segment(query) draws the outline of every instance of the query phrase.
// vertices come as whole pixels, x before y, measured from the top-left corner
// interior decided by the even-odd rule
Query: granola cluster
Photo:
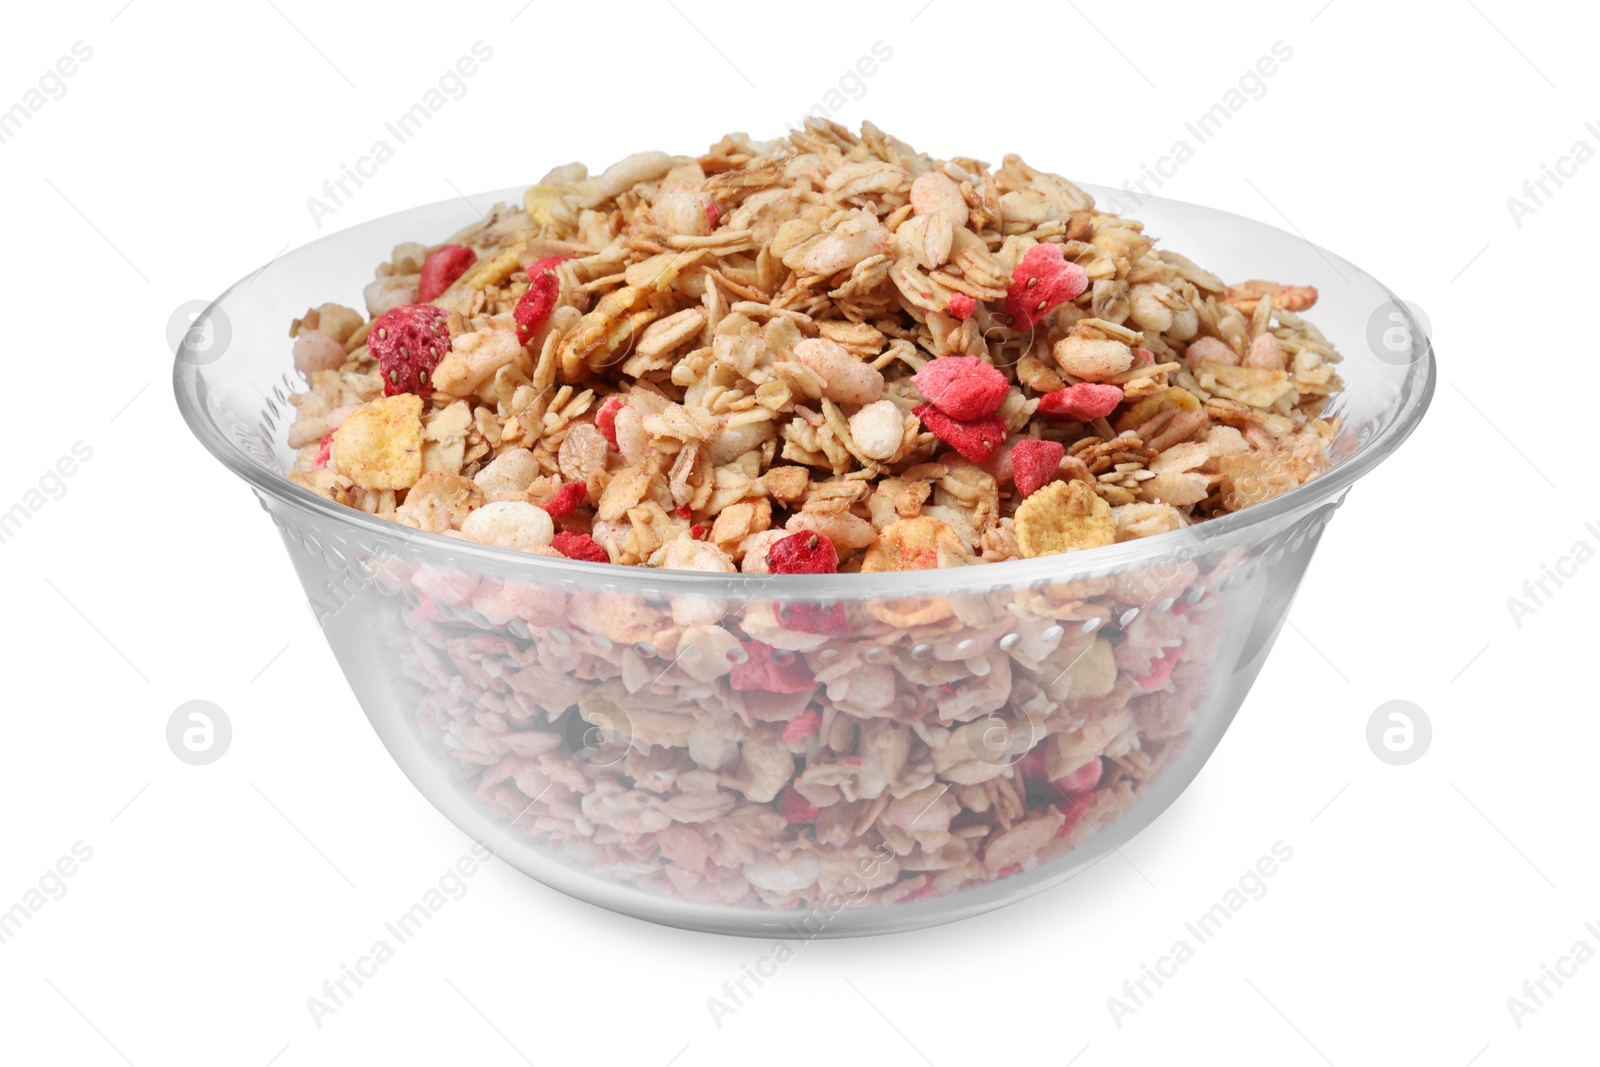
[[[1230,287],[1063,180],[1008,157],[997,171],[974,159],[931,160],[869,125],[859,135],[819,121],[780,142],[729,135],[699,158],[634,155],[595,177],[570,164],[440,246],[400,245],[366,290],[367,315],[326,303],[294,323],[294,359],[309,385],[295,400],[293,481],[332,500],[420,531],[594,563],[755,574],[901,571],[1074,552],[1171,531],[1285,492],[1320,471],[1339,426],[1321,413],[1339,385],[1334,348],[1302,317],[1316,292],[1257,281]],[[891,599],[795,600],[752,599],[638,595],[542,573],[484,575],[392,555],[378,562],[383,614],[335,621],[386,640],[397,685],[448,778],[494,823],[576,868],[684,900],[819,912],[947,895],[1038,868],[1100,836],[1183,751],[1246,639],[1276,626],[1260,600],[1284,551],[1309,551],[1318,527],[1274,529],[1275,559],[1227,538],[1113,575]]]
[[[502,206],[440,246],[400,245],[364,292],[367,315],[326,303],[293,323],[295,365],[308,377],[289,439],[301,451],[288,477],[317,494],[414,528],[549,556],[678,569],[769,572],[773,545],[801,532],[830,541],[840,572],[899,570],[999,561],[1080,550],[1174,530],[1282,493],[1321,470],[1338,423],[1320,414],[1340,384],[1333,346],[1299,314],[1315,302],[1316,290],[1255,281],[1232,286],[1147,237],[1140,222],[1100,211],[1082,189],[1008,155],[998,171],[975,159],[933,160],[868,124],[858,134],[816,121],[779,142],[729,135],[699,158],[641,152],[591,178],[580,164],[559,167],[528,190],[521,207]]]

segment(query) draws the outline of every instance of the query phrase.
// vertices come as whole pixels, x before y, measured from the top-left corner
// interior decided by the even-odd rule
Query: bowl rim
[[[782,575],[677,570],[561,559],[476,543],[411,528],[328,500],[292,482],[282,471],[270,470],[230,441],[207,412],[205,370],[175,354],[173,381],[178,407],[191,431],[215,458],[254,489],[290,507],[378,537],[379,541],[413,543],[443,561],[480,564],[499,577],[522,578],[536,584],[578,583],[611,587],[620,592],[673,592],[737,598],[756,592],[780,598],[846,600],[873,598],[904,599],[1082,580],[1182,556],[1253,527],[1339,500],[1350,486],[1389,457],[1412,433],[1431,404],[1438,378],[1431,336],[1396,293],[1360,267],[1293,232],[1236,213],[1166,197],[1148,197],[1139,206],[1209,214],[1267,230],[1316,251],[1340,273],[1344,267],[1381,290],[1406,317],[1422,351],[1407,367],[1398,408],[1372,437],[1326,471],[1269,500],[1178,530],[1090,550],[932,570],[824,575]],[[351,239],[358,231],[386,227],[403,215],[475,200],[514,201],[526,187],[518,186],[415,206],[337,230],[275,257],[274,263],[327,242]],[[231,284],[201,312],[206,316],[261,272],[260,267]],[[1075,183],[1102,202],[1121,191],[1089,183]]]

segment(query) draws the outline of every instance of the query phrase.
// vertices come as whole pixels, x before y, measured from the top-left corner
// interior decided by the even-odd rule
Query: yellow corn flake
[[[861,568],[862,572],[897,571],[938,568],[941,546],[964,549],[961,539],[949,525],[933,517],[919,516],[890,523],[881,530],[876,541],[867,549]]]
[[[529,187],[524,196],[524,208],[535,222],[542,226],[552,225],[554,220],[550,210],[560,191],[559,187],[551,185],[534,185]]]
[[[1024,558],[1029,558],[1108,545],[1115,541],[1115,522],[1111,507],[1086,484],[1079,481],[1062,482],[1057,481],[1037,490],[1017,508],[1014,518],[1014,528],[1019,551]]]
[[[423,403],[420,397],[406,393],[370,401],[348,414],[333,438],[331,454],[338,471],[363,489],[394,490],[408,488],[416,483],[421,474],[423,430],[421,415]]]

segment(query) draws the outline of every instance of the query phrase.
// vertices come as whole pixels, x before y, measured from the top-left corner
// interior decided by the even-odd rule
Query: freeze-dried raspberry
[[[850,628],[844,604],[824,604],[808,602],[774,603],[774,616],[779,625],[788,630],[821,635],[838,636],[848,633]]]
[[[560,280],[553,268],[571,257],[556,256],[542,259],[527,267],[529,287],[513,310],[513,318],[516,324],[519,342],[526,345],[534,338],[549,318],[560,296]]]
[[[704,539],[707,531],[703,524],[698,523],[691,525],[689,530],[689,534],[692,539],[699,540]]]
[[[1075,829],[1083,819],[1095,795],[1092,791],[1068,796],[1059,809],[1065,817],[1065,821],[1055,834],[1057,838],[1065,837]]]
[[[786,724],[781,731],[782,740],[787,743],[793,743],[799,741],[816,733],[820,726],[822,718],[821,712],[813,707],[808,707],[800,716]]]
[[[552,499],[541,506],[553,519],[569,514],[587,498],[587,486],[581,482],[564,483],[558,490]]]
[[[953,419],[970,421],[994,414],[1003,402],[1010,387],[1009,382],[1001,372],[980,358],[971,356],[945,356],[928,361],[911,379],[925,400]]]
[[[616,431],[615,426],[617,415],[625,402],[620,396],[613,395],[606,398],[596,411],[594,421],[595,426],[607,440],[612,447],[617,447]]]
[[[810,531],[800,531],[773,543],[768,550],[769,572],[776,574],[831,574],[837,572],[838,560],[837,552],[830,538],[823,534]]]
[[[397,306],[383,313],[372,324],[367,341],[368,352],[378,361],[386,397],[408,392],[426,398],[433,392],[431,374],[451,346],[445,310],[427,304]]]
[[[1065,776],[1055,779],[1051,784],[1064,795],[1070,796],[1090,791],[1098,784],[1103,772],[1102,760],[1096,758]]]
[[[960,320],[968,319],[974,311],[976,306],[976,299],[965,293],[957,292],[951,294],[947,302],[947,309],[950,315]]]
[[[722,214],[721,210],[715,202],[706,205],[705,210],[705,214],[710,225],[714,228]]]
[[[588,534],[562,531],[555,534],[551,543],[553,548],[569,559],[600,563],[606,563],[610,560],[604,549]]]
[[[1005,311],[1011,317],[1010,327],[1018,332],[1029,330],[1053,308],[1080,296],[1089,287],[1085,268],[1065,260],[1061,245],[1042,243],[1030,248],[1014,270],[1005,303]]]
[[[1082,382],[1041,396],[1036,411],[1039,415],[1052,416],[1082,422],[1110,415],[1123,400],[1124,392],[1118,385]]]
[[[792,825],[813,823],[821,809],[812,804],[802,795],[791,787],[786,787],[777,798],[777,809],[784,817],[787,823]]]
[[[751,640],[744,643],[747,660],[734,666],[730,674],[730,686],[737,691],[762,691],[780,694],[789,694],[813,690],[817,684],[803,659],[796,654],[787,653],[787,662],[781,662],[774,658],[774,648],[759,641]]]
[[[1016,489],[1019,497],[1024,498],[1055,479],[1061,461],[1065,454],[1065,447],[1060,442],[1028,439],[1017,442],[1010,450]]]
[[[958,453],[975,463],[985,463],[1006,438],[1005,422],[998,414],[966,421],[953,418],[930,403],[914,408],[914,412],[931,432],[954,448]]]
[[[318,450],[311,464],[313,470],[322,469],[327,466],[331,453],[332,442],[336,431],[329,431],[320,441]]]
[[[1152,660],[1149,671],[1144,675],[1135,677],[1135,682],[1146,691],[1158,689],[1166,684],[1179,660],[1181,652],[1181,644],[1163,648],[1160,656]]]
[[[445,245],[435,250],[426,257],[421,270],[418,287],[418,297],[421,302],[430,302],[445,292],[463,273],[477,262],[477,255],[472,249],[461,245]]]
[[[681,519],[688,520],[692,515],[692,508],[687,504],[677,506],[673,512]]]

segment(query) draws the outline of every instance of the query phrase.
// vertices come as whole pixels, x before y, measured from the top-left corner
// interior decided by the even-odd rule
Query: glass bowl
[[[931,571],[823,576],[718,574],[613,566],[527,555],[409,529],[327,501],[287,481],[289,396],[303,387],[292,366],[287,324],[306,308],[331,299],[361,308],[361,287],[398,242],[439,240],[473,220],[460,198],[381,218],[307,244],[230,289],[195,320],[207,343],[180,348],[174,383],[183,417],[212,454],[251,486],[281,535],[331,648],[376,733],[417,788],[461,830],[545,885],[611,910],[674,926],[732,934],[807,938],[883,933],[942,923],[1002,906],[1065,881],[1109,855],[1160,814],[1194,778],[1238,710],[1273,644],[1324,526],[1353,483],[1391,453],[1417,425],[1435,388],[1434,358],[1422,325],[1383,285],[1344,260],[1281,230],[1228,213],[1155,198],[1139,211],[1150,233],[1224,277],[1316,284],[1322,297],[1308,317],[1341,349],[1346,387],[1329,410],[1344,420],[1329,470],[1290,492],[1186,529],[1079,553]],[[797,611],[827,622],[823,635],[785,628]],[[776,650],[732,678],[755,638]],[[490,195],[515,203],[521,188]]]

